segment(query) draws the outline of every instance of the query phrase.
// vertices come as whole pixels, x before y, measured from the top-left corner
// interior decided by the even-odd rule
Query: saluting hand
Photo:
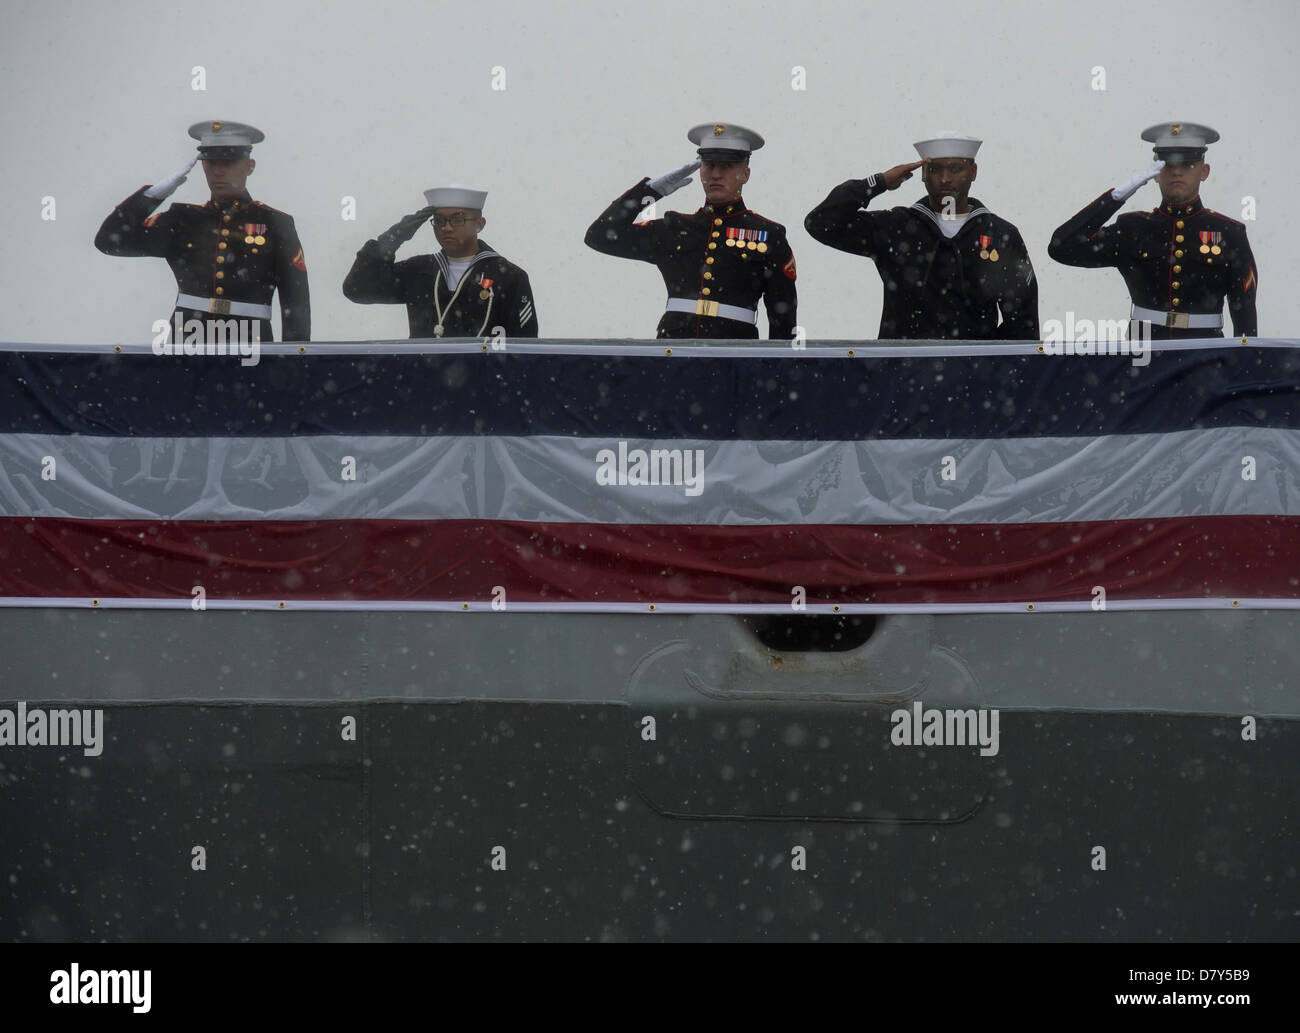
[[[198,160],[197,154],[181,169],[166,178],[151,186],[144,192],[144,196],[157,200],[164,199],[176,190],[186,179],[189,173]]]
[[[1157,160],[1148,168],[1134,175],[1131,179],[1112,190],[1112,198],[1117,201],[1125,201],[1147,182],[1152,179],[1164,168],[1166,163],[1162,160]]]
[[[906,180],[912,178],[914,171],[924,165],[923,161],[898,165],[886,171],[882,174],[885,185],[888,190],[895,190]]]
[[[699,158],[687,164],[651,179],[647,185],[649,189],[657,193],[662,197],[666,197],[690,183],[694,177],[694,173],[701,167],[702,162]]]
[[[431,217],[435,206],[427,206],[418,211],[405,216],[382,234],[377,239],[381,251],[390,257],[394,255],[400,246],[412,237],[417,232],[421,225]]]

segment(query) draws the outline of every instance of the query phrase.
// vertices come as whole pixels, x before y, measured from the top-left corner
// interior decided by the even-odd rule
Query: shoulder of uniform
[[[1015,230],[1018,228],[1012,223],[986,207],[979,214],[980,217],[989,219],[993,223],[1000,228]]]
[[[514,268],[513,264],[504,256],[498,252],[492,251],[490,254],[475,263],[475,267],[481,266],[485,268],[491,268],[503,272],[507,272]]]
[[[202,210],[206,205],[202,205],[184,202],[175,202],[170,206],[169,211],[174,210]]]
[[[1203,209],[1202,214],[1228,224],[1234,227],[1245,229],[1245,224],[1240,221],[1218,212],[1210,209]]]
[[[785,226],[772,220],[760,215],[750,209],[747,213],[751,218],[759,222],[772,227],[783,233],[785,232]]]
[[[255,207],[263,210],[270,214],[289,219],[292,219],[292,216],[285,212],[274,208],[260,201],[254,200],[249,206],[250,208]]]

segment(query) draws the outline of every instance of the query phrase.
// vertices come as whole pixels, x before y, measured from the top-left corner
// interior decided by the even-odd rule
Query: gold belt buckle
[[[701,315],[715,317],[718,315],[718,302],[700,298],[697,302],[697,307],[696,311],[697,315]]]
[[[229,315],[231,303],[229,299],[219,298],[210,299],[209,314]]]
[[[1167,313],[1165,325],[1168,328],[1174,328],[1185,329],[1189,328],[1189,314],[1181,312],[1171,312]]]

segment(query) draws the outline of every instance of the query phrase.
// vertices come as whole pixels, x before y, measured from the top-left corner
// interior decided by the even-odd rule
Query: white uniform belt
[[[252,318],[271,319],[271,306],[229,301],[221,298],[210,298],[178,293],[176,307],[221,315],[229,315]]]
[[[1149,309],[1134,305],[1132,311],[1132,319],[1151,323],[1169,328],[1195,329],[1223,328],[1223,314],[1196,314],[1180,312],[1171,312]]]
[[[720,317],[753,324],[757,322],[756,310],[742,307],[723,304],[705,299],[694,300],[679,298],[669,298],[666,305],[666,311],[687,313],[715,317]]]

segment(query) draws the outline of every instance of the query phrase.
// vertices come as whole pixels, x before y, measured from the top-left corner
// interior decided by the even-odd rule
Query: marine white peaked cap
[[[1153,143],[1156,150],[1167,148],[1185,150],[1203,148],[1219,140],[1220,134],[1208,126],[1187,122],[1168,122],[1149,127],[1142,132],[1141,139]]]
[[[487,191],[479,191],[460,184],[454,184],[449,186],[430,189],[423,192],[428,206],[442,208],[462,208],[482,210],[487,196]]]
[[[248,156],[253,145],[265,140],[265,134],[251,125],[235,122],[214,120],[196,123],[189,128],[188,132],[191,137],[199,141],[197,149],[204,158],[229,159]]]
[[[932,138],[914,143],[914,147],[923,160],[948,157],[974,159],[982,143],[982,140],[952,131],[941,131]]]
[[[1143,140],[1153,143],[1153,156],[1171,166],[1190,165],[1204,158],[1206,146],[1219,140],[1220,134],[1208,126],[1186,122],[1167,122],[1148,127],[1141,135]]]
[[[705,160],[736,161],[763,147],[766,140],[756,131],[740,125],[718,122],[701,124],[693,127],[688,131],[688,140],[698,145],[698,155]]]

